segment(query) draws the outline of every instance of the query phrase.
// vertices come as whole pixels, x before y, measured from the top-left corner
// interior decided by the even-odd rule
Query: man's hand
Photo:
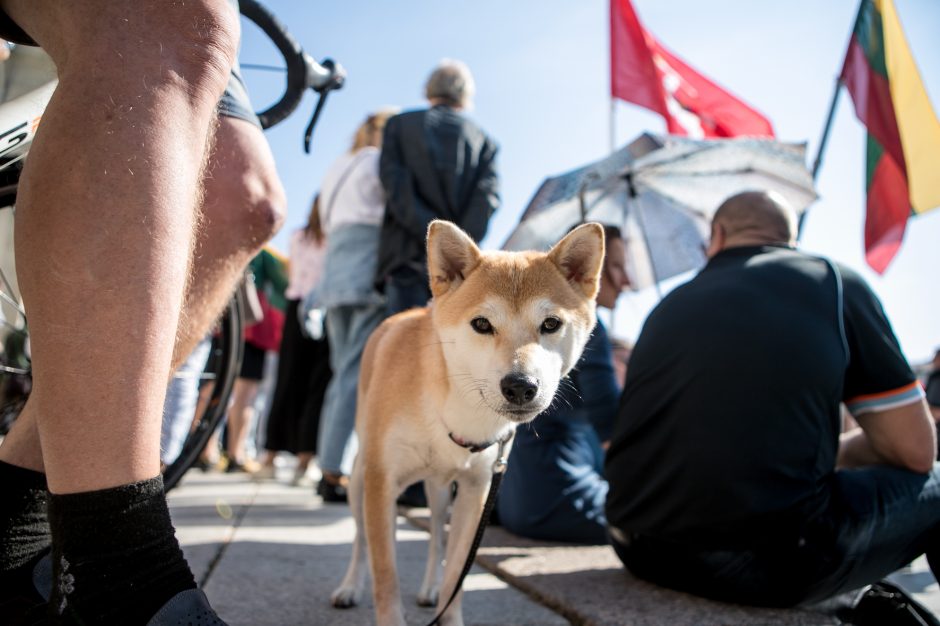
[[[837,461],[837,467],[846,468],[880,464],[894,466],[920,473],[927,473],[932,469],[936,458],[936,429],[925,399],[899,407],[863,414],[855,417],[860,427],[841,435]]]

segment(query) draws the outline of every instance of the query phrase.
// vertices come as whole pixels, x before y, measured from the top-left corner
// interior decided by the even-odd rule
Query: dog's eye
[[[560,319],[556,317],[547,317],[542,323],[540,328],[540,332],[544,334],[550,334],[554,333],[561,327],[562,323]]]
[[[477,317],[470,321],[471,326],[477,333],[484,334],[493,334],[494,330],[489,320],[483,317]]]

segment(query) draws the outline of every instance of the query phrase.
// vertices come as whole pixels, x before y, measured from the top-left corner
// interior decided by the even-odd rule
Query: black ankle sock
[[[99,491],[62,495],[50,495],[49,516],[55,538],[53,549],[53,589],[50,607],[52,614],[67,623],[133,625],[146,623],[163,604],[178,592],[196,587],[194,579],[175,537],[164,493],[162,476],[153,479]]]
[[[47,552],[51,542],[47,513],[48,490],[44,474],[16,466],[0,461],[0,622],[7,624],[33,623],[37,614],[41,615],[45,601],[35,588],[33,582],[33,570],[36,563]]]
[[[49,547],[51,541],[47,513],[48,494],[46,479],[44,474],[0,461],[0,574],[19,569],[33,561]]]

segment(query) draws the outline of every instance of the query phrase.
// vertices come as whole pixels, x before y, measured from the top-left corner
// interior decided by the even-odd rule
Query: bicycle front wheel
[[[164,471],[164,484],[167,491],[176,486],[185,474],[193,465],[217,428],[226,412],[236,377],[240,368],[244,346],[243,335],[244,303],[237,292],[230,301],[219,323],[218,341],[212,348],[218,352],[210,357],[211,366],[204,372],[201,383],[212,386],[208,401],[201,404],[190,431],[182,445],[181,450],[175,461],[168,464]]]

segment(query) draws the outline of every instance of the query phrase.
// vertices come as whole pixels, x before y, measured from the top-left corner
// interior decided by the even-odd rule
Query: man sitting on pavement
[[[762,192],[746,192],[725,200],[713,217],[708,263],[696,278],[669,294],[650,315],[633,352],[606,465],[609,484],[607,515],[616,552],[633,574],[658,584],[724,601],[771,606],[787,606],[816,601],[877,581],[926,552],[936,576],[940,526],[940,471],[934,464],[937,437],[922,392],[875,294],[853,270],[795,250],[795,217],[779,195]],[[840,403],[844,403],[860,427],[841,435]]]
[[[552,406],[533,423],[518,429],[498,501],[499,523],[515,534],[538,539],[595,544],[608,543],[604,507],[608,487],[603,475],[603,457],[602,444],[608,441],[617,409],[620,389],[615,375],[611,341],[603,324],[599,319],[579,361]],[[629,284],[625,263],[625,246],[618,227],[604,226],[606,251],[599,292],[596,299],[599,306],[613,309],[620,294]]]

